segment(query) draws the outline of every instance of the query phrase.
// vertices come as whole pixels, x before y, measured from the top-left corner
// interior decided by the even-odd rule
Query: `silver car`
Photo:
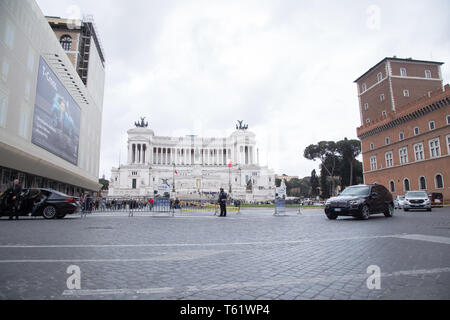
[[[405,196],[405,200],[403,206],[404,211],[408,211],[412,209],[424,209],[428,211],[431,211],[431,203],[427,194],[423,191],[408,191]]]
[[[394,205],[396,209],[402,209],[404,205],[405,200],[405,196],[396,196],[395,200],[394,201]]]

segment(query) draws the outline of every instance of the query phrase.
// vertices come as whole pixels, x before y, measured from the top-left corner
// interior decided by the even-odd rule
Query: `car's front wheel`
[[[370,215],[369,207],[366,205],[364,205],[361,210],[361,213],[360,218],[364,220],[368,220]]]
[[[42,214],[45,219],[53,219],[57,216],[57,212],[55,207],[51,206],[48,206],[44,208]]]
[[[336,220],[338,216],[336,215],[338,214],[332,213],[327,213],[326,215],[329,220]]]
[[[385,212],[384,213],[385,217],[393,217],[394,213],[394,208],[392,204],[389,204]]]

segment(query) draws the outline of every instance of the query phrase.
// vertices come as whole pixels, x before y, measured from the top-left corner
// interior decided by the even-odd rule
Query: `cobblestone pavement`
[[[221,300],[248,299],[252,300],[333,299],[450,299],[450,208],[442,208],[429,213],[396,211],[394,218],[386,218],[382,215],[373,216],[367,221],[341,217],[335,221],[328,220],[321,209],[304,211],[299,215],[290,210],[286,216],[273,216],[271,210],[244,210],[241,215],[231,214],[225,218],[202,214],[170,217],[145,215],[129,217],[124,213],[93,214],[82,220],[78,215],[61,220],[25,219],[17,221],[0,220],[0,299],[166,299]],[[379,290],[370,290],[367,286],[367,267],[377,265],[381,271],[381,286]],[[81,274],[81,290],[69,290],[67,268],[72,265],[80,266]]]

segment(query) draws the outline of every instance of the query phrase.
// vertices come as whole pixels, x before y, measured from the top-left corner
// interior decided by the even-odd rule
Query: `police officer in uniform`
[[[227,194],[225,193],[223,188],[220,189],[219,197],[220,213],[220,217],[226,217],[226,208]]]

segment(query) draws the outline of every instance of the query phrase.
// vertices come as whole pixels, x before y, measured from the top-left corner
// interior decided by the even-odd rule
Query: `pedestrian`
[[[20,201],[20,195],[22,191],[22,187],[19,183],[19,179],[15,179],[12,186],[5,191],[5,192],[8,196],[7,197],[7,206],[9,210],[10,213],[9,220],[12,220],[15,215],[17,221],[18,219],[19,221]]]
[[[87,213],[90,212],[91,208],[91,201],[92,199],[88,191],[85,191],[81,201],[82,205],[82,216],[86,216]]]
[[[218,201],[220,206],[220,217],[226,217],[226,208],[227,194],[225,193],[223,188],[220,189],[219,197]]]

